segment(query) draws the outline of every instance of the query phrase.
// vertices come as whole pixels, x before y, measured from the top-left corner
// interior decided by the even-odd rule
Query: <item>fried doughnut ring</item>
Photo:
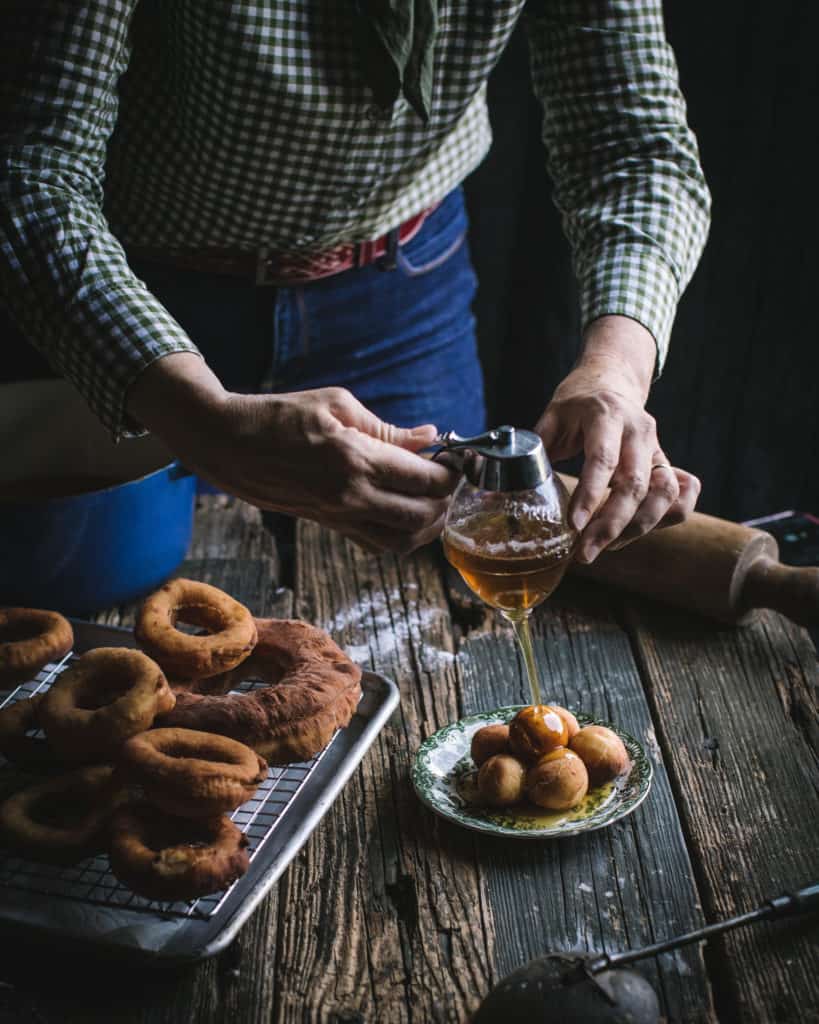
[[[223,736],[177,728],[161,728],[145,732],[128,740],[121,749],[117,763],[124,779],[141,785],[149,802],[167,813],[181,817],[201,818],[212,817],[231,811],[252,797],[260,783],[267,777],[267,765],[264,759],[243,744]]]
[[[243,661],[252,651],[257,639],[254,620],[247,608],[219,589],[204,583],[183,579],[173,579],[147,598],[139,611],[135,628],[135,635],[140,645],[163,669],[171,678],[182,680],[197,680],[231,670]],[[184,633],[175,628],[178,620],[211,630],[210,635],[199,636]]]
[[[109,854],[110,866],[115,876],[136,893],[149,899],[166,901],[189,900],[222,890],[246,872],[249,865],[246,837],[228,817],[220,817],[195,821],[169,817],[147,804],[132,804],[117,812],[112,820]]]
[[[9,687],[32,678],[47,663],[61,659],[70,651],[73,645],[73,631],[69,622],[57,612],[24,608],[2,608],[0,612],[0,686]]]
[[[39,710],[40,721],[48,739],[58,754],[72,761],[85,761],[113,756],[128,738],[150,728],[156,715],[174,707],[175,699],[159,666],[139,650],[124,648],[96,648],[83,655],[66,669],[48,691]]]
[[[246,662],[229,674],[229,683],[235,685],[244,679],[259,679],[269,685],[248,693],[223,696],[206,696],[190,693],[178,693],[176,707],[157,721],[160,726],[178,726],[221,734],[239,740],[276,765],[308,760],[325,747],[337,729],[348,725],[360,699],[361,671],[325,632],[298,620],[257,619],[258,641],[254,652]]]
[[[20,699],[0,709],[0,752],[10,761],[30,771],[45,772],[58,769],[64,765],[45,740],[26,735],[29,731],[40,727],[39,708],[44,698],[45,694],[35,694],[28,699]]]
[[[76,770],[26,787],[5,800],[0,806],[0,839],[16,852],[33,859],[56,863],[71,863],[104,849],[106,844],[105,826],[113,810],[127,795],[125,790],[114,781],[112,765],[95,765]]]

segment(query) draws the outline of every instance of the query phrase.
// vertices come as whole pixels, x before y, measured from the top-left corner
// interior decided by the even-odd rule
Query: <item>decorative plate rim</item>
[[[428,764],[428,757],[441,746],[453,732],[461,732],[478,723],[507,722],[526,704],[503,706],[467,715],[438,729],[420,745],[413,759],[410,772],[413,788],[420,801],[429,809],[441,817],[468,829],[490,835],[521,839],[555,839],[598,830],[608,826],[632,813],[646,798],[653,782],[654,766],[643,745],[621,728],[597,716],[581,711],[573,712],[581,725],[599,725],[609,728],[622,739],[632,760],[632,767],[625,784],[637,790],[629,799],[612,802],[601,820],[583,819],[575,825],[569,823],[560,828],[516,829],[472,816],[458,809],[454,810],[441,806],[426,792],[422,776],[425,772],[443,783],[445,776],[432,771]]]

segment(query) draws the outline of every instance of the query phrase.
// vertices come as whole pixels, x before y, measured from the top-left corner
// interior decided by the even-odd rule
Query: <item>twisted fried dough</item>
[[[252,656],[228,676],[232,686],[244,679],[261,679],[267,686],[249,693],[212,696],[178,692],[175,709],[156,720],[159,726],[179,726],[228,736],[246,744],[275,765],[308,760],[325,747],[337,729],[348,726],[360,698],[361,671],[324,631],[297,620],[256,619],[258,640]]]
[[[243,744],[224,736],[177,728],[162,728],[148,731],[128,740],[121,749],[117,763],[124,779],[141,785],[150,803],[170,814],[193,818],[213,817],[233,810],[252,797],[267,774],[267,765],[263,758]]]
[[[58,612],[24,608],[0,608],[0,687],[10,687],[32,678],[49,662],[61,660],[73,647],[73,631],[69,622]]]
[[[71,761],[86,761],[114,756],[127,738],[150,728],[157,714],[172,709],[175,699],[159,666],[140,651],[126,648],[96,648],[83,655],[69,666],[49,689],[39,709],[40,720],[49,742],[60,755]]]
[[[189,900],[222,890],[246,872],[249,865],[248,840],[229,818],[220,817],[195,821],[170,817],[146,804],[134,804],[121,809],[112,819],[109,858],[114,875],[136,893],[149,899],[162,900]]]
[[[219,589],[204,583],[180,578],[171,580],[145,600],[139,612],[134,632],[139,644],[163,669],[170,678],[181,680],[198,680],[231,670],[243,661],[251,652],[256,642],[256,629],[253,618],[247,608]],[[210,630],[208,636],[185,634],[175,627],[178,620]]]
[[[29,731],[36,729],[40,726],[39,709],[45,694],[36,694],[27,699],[21,699],[0,708],[0,752],[10,761],[30,771],[39,772],[52,771],[64,766],[64,763],[52,749],[48,741],[27,735]]]
[[[127,791],[113,779],[113,767],[109,765],[96,765],[79,769],[26,787],[5,800],[0,806],[0,840],[16,852],[34,859],[55,863],[72,863],[105,848],[105,825],[117,804],[127,797]]]

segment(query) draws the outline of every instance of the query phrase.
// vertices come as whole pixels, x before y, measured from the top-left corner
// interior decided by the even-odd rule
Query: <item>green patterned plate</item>
[[[583,713],[575,713],[580,725],[602,725],[613,730],[624,742],[632,762],[631,770],[614,782],[592,789],[579,806],[564,812],[547,812],[528,803],[501,809],[483,808],[470,800],[475,798],[475,767],[470,755],[470,746],[473,733],[485,725],[510,722],[521,706],[508,706],[468,716],[439,730],[420,746],[413,763],[411,777],[416,792],[423,803],[440,815],[473,830],[517,838],[540,838],[571,835],[604,827],[632,812],[648,794],[654,770],[643,748],[635,739],[612,724]]]

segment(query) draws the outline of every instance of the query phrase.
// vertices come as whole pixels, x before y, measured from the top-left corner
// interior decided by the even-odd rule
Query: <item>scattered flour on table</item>
[[[402,602],[418,588],[413,584],[402,590],[365,592],[357,602],[336,612],[334,616],[321,624],[340,644],[351,659],[359,664],[370,663],[377,668],[414,651],[422,670],[433,671],[452,663],[456,657],[452,652],[433,645],[430,638],[434,635],[442,613],[438,609],[423,607],[411,603],[407,615]],[[351,636],[351,642],[345,643],[345,636]]]

